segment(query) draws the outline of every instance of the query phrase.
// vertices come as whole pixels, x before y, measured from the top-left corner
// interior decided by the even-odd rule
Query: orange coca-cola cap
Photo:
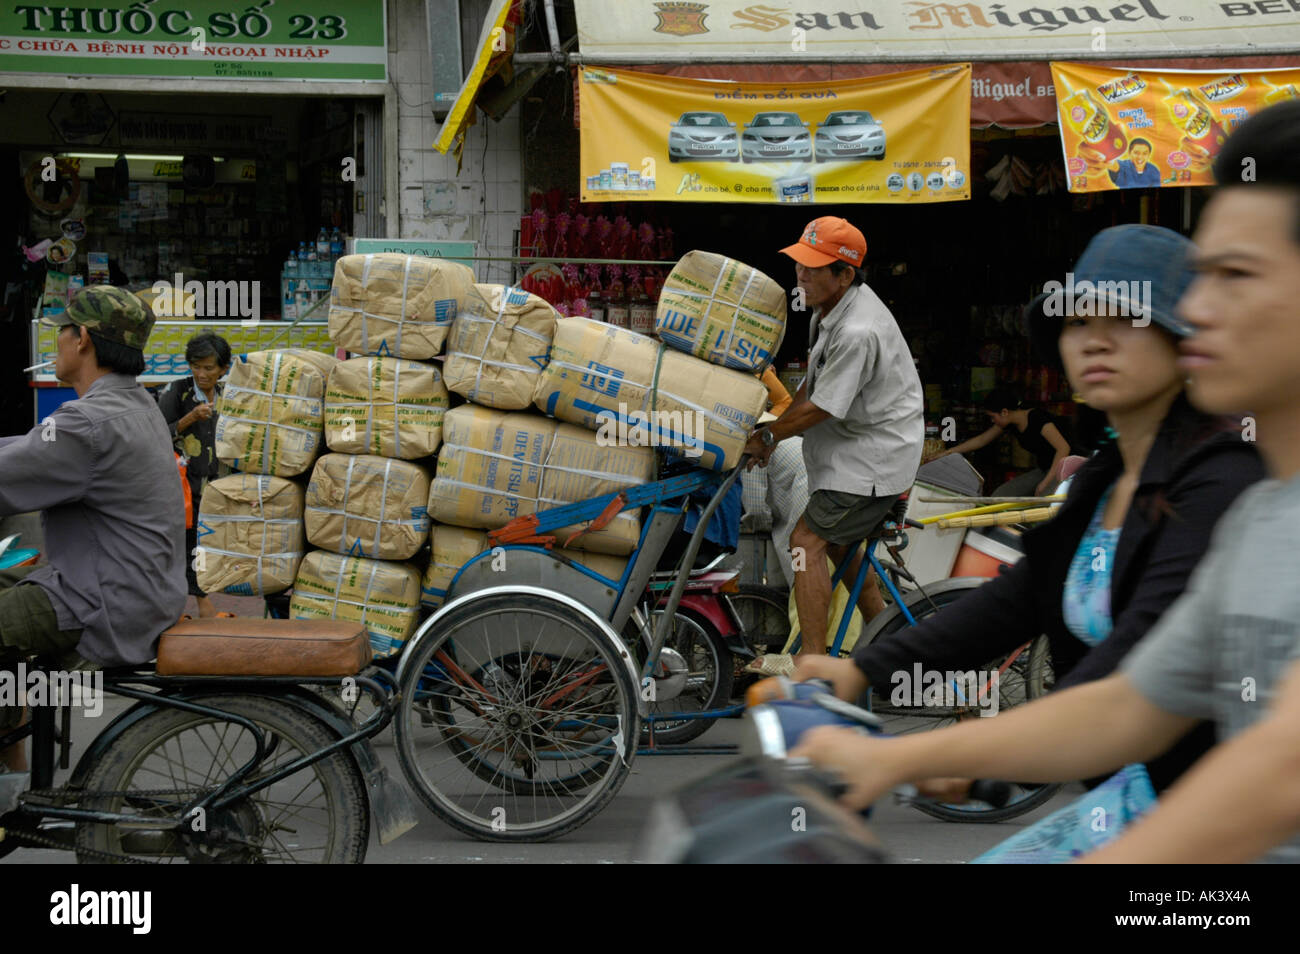
[[[843,218],[825,216],[814,220],[808,224],[798,242],[780,251],[807,267],[822,267],[838,260],[860,268],[864,263],[867,246],[863,233]]]

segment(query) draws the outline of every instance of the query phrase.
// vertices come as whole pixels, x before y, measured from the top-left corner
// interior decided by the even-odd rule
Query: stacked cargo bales
[[[486,531],[434,524],[430,535],[431,559],[422,580],[421,601],[425,609],[436,610],[443,604],[452,581],[461,568],[475,557],[491,549]],[[620,580],[627,564],[627,558],[573,549],[556,548],[553,552],[615,581]],[[502,553],[503,557],[508,561],[508,554]]]
[[[652,448],[605,445],[594,433],[533,414],[496,411],[470,404],[449,411],[444,422],[444,440],[430,494],[428,512],[435,523],[478,529],[497,529],[516,517],[614,492],[649,481],[653,476],[655,463]],[[583,536],[576,545],[585,550],[626,556],[635,548],[641,531],[637,511],[624,511],[601,530]],[[555,532],[561,542],[578,531],[579,526]]]
[[[472,271],[463,265],[410,256],[381,254],[343,257],[336,267],[330,314],[331,337],[336,346],[362,355],[340,363],[328,375],[323,412],[325,441],[330,451],[318,461],[307,487],[304,509],[306,537],[315,548],[302,561],[289,611],[296,618],[332,618],[360,621],[369,632],[374,653],[380,657],[398,652],[418,620],[421,570],[410,562],[427,543],[430,523],[426,512],[433,455],[439,447],[449,396],[438,367],[428,360],[437,356],[455,319],[474,290]]]
[[[324,402],[324,425],[326,442],[331,450],[343,453],[368,454],[407,460],[428,457],[435,452],[441,439],[442,420],[448,408],[448,393],[438,368],[427,362],[379,356],[356,357],[339,364],[330,374]]]
[[[303,557],[295,582],[289,613],[295,619],[336,619],[362,623],[368,632],[374,656],[383,657],[397,653],[414,630],[418,619],[420,598],[420,571],[411,564],[344,555],[315,549]]]
[[[252,353],[234,363],[219,403],[215,441],[217,457],[240,471],[286,477],[296,476],[308,470],[321,448],[326,377],[313,362],[291,351],[265,351]]]
[[[732,370],[665,347],[663,343],[631,331],[583,318],[571,317],[559,319],[550,357],[533,398],[536,406],[556,418],[600,432],[601,444],[642,442],[671,449],[712,470],[734,468],[766,402],[767,390],[755,374]]]
[[[449,261],[390,253],[344,256],[336,262],[328,323],[331,339],[337,346],[353,353],[427,360],[441,353],[445,339],[474,284],[474,273],[467,266]]]
[[[738,261],[713,253],[692,250],[682,257],[665,280],[656,311],[655,334],[670,347],[718,365],[759,374],[775,360],[786,330],[786,297],[784,289],[766,275]]]
[[[430,481],[427,469],[411,462],[369,455],[330,454],[323,455],[317,462],[307,488],[304,506],[305,537],[315,546],[344,554],[387,560],[410,559],[425,544],[430,527],[427,509]]]
[[[303,489],[291,480],[268,475],[235,474],[210,481],[204,488],[196,526],[199,547],[195,557],[196,578],[202,590],[248,596],[265,596],[284,590],[292,584],[305,551],[303,523]]]
[[[547,363],[558,314],[546,301],[519,288],[482,284],[476,286],[458,315],[448,340],[445,367],[446,386],[452,391],[477,404],[498,409],[519,410],[530,405],[539,375]]]

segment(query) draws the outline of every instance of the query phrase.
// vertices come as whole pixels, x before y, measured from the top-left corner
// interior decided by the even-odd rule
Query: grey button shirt
[[[161,632],[178,621],[186,601],[184,500],[168,428],[154,400],[130,375],[110,374],[98,379],[80,399],[65,403],[26,435],[0,439],[0,515],[44,510],[45,561],[18,585],[40,585],[48,594],[61,629],[83,629],[77,651],[82,657],[104,665],[138,664],[154,658],[156,641]]]
[[[924,439],[923,390],[906,342],[892,314],[875,293],[865,285],[852,285],[829,313],[813,315],[806,397],[832,416],[804,432],[803,449],[810,493],[826,489],[874,497],[901,493],[911,488],[920,464]]]

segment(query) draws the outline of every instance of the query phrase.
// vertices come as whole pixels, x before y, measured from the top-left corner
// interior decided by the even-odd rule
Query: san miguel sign
[[[980,2],[944,3],[916,0],[883,3],[870,0],[833,0],[785,5],[778,2],[663,0],[619,4],[617,17],[607,2],[576,0],[581,50],[588,62],[648,62],[708,54],[742,61],[834,57],[863,61],[878,58],[1005,57],[1008,41],[1022,43],[1025,57],[1185,56],[1295,51],[1300,23],[1300,0],[1265,0],[1229,3],[1209,0],[1142,0],[1088,3]]]

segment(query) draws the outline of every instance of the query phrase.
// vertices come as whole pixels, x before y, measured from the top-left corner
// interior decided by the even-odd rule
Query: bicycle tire
[[[1017,657],[999,678],[998,712],[1043,696],[1049,689],[1052,681],[1047,636],[1041,635],[1017,653]],[[994,823],[1013,818],[1033,810],[1051,799],[1061,787],[1056,784],[1013,787],[1012,802],[999,809],[978,802],[962,805],[919,802],[912,806],[926,814],[947,821]],[[884,720],[883,731],[892,734],[931,730],[955,723],[971,707],[931,707],[928,715],[920,715],[911,707],[898,708],[889,705],[878,692],[870,692],[871,709]],[[909,600],[909,609],[918,622],[942,610],[985,582],[972,577],[967,583],[942,587],[929,587],[929,597],[921,596]],[[909,624],[899,609],[890,607],[878,623],[875,619],[862,638],[871,641],[907,628]],[[982,667],[987,672],[1001,669],[1008,657],[1000,657]]]
[[[258,843],[240,848],[214,842],[205,852],[202,839],[189,836],[199,819],[192,820],[181,836],[173,832],[129,832],[124,836],[115,825],[79,822],[76,829],[76,846],[80,863],[102,863],[95,851],[130,856],[135,846],[136,854],[223,863],[302,861],[265,850],[272,841],[282,850],[302,844],[309,828],[312,840],[321,839],[319,863],[362,863],[369,839],[369,812],[364,782],[352,759],[345,752],[337,752],[222,810],[223,818],[203,816],[203,826],[211,833],[219,826],[247,834],[256,823]],[[144,817],[167,817],[182,810],[194,797],[188,794],[140,796],[114,795],[95,796],[94,792],[150,791],[167,787],[211,789],[244,764],[253,753],[253,736],[239,724],[184,710],[164,707],[149,713],[122,733],[89,768],[84,784],[84,807],[127,814],[135,807]],[[267,730],[266,740],[275,744],[252,779],[333,743],[337,736],[316,719],[274,697],[246,694],[220,694],[190,700],[243,716]],[[311,818],[295,816],[284,826],[284,813],[315,787],[324,806],[313,810]],[[199,748],[193,772],[185,766],[186,747]],[[276,829],[291,832],[295,844],[286,845],[275,835]],[[216,767],[213,757],[227,757],[227,764]]]
[[[675,628],[665,645],[681,654],[688,667],[688,680],[695,684],[673,699],[649,702],[651,715],[662,712],[696,712],[725,707],[731,698],[735,664],[732,654],[723,637],[706,621],[690,612],[678,611]],[[653,737],[656,744],[681,744],[696,739],[714,725],[717,719],[690,719],[654,723]],[[648,647],[642,639],[635,643],[638,664],[643,665]],[[650,737],[650,723],[642,723],[641,740],[648,743]],[[651,621],[652,628],[662,611],[656,611]]]
[[[759,584],[740,584],[739,593],[727,594],[726,599],[735,612],[742,629],[742,635],[750,649],[757,655],[780,652],[788,641],[790,632],[789,615],[789,593],[786,589]]]
[[[636,684],[616,645],[584,614],[560,600],[503,591],[473,599],[445,614],[437,628],[410,648],[401,681],[401,704],[394,721],[399,761],[407,780],[430,810],[452,828],[481,840],[518,843],[548,840],[573,831],[599,813],[626,781],[639,727]],[[500,664],[514,656],[520,668],[516,679]],[[440,716],[426,726],[422,717],[441,708]],[[526,793],[513,790],[526,781]]]

